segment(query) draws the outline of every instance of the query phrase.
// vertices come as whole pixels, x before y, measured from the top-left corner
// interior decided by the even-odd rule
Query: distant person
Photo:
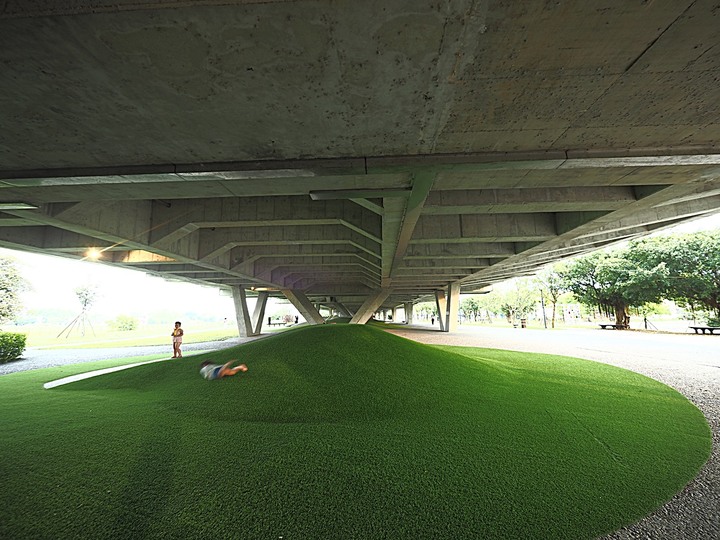
[[[177,321],[173,330],[171,334],[172,338],[173,350],[173,358],[181,358],[182,354],[181,350],[182,340],[184,333],[183,329],[181,327],[181,322]]]
[[[229,376],[233,376],[239,372],[246,372],[248,369],[245,364],[241,364],[233,368],[229,366],[236,360],[232,360],[223,365],[215,364],[208,361],[201,362],[200,375],[207,380],[214,380]]]

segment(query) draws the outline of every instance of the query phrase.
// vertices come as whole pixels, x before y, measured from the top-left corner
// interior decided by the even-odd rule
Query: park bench
[[[696,334],[701,334],[699,333],[705,334],[706,332],[710,334],[714,334],[715,330],[720,331],[720,327],[706,326],[690,326],[689,328],[693,329]]]
[[[603,329],[609,328],[614,329],[625,329],[629,328],[629,326],[624,324],[615,324],[605,323],[598,325]]]

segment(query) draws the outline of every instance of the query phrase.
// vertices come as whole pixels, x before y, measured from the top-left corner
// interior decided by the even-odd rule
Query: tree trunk
[[[623,328],[629,328],[630,318],[627,312],[627,307],[624,303],[619,303],[614,306],[616,322],[615,323],[618,327]]]

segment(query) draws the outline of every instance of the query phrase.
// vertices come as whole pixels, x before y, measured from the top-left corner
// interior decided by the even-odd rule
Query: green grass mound
[[[695,475],[710,453],[710,431],[702,414],[679,393],[651,379],[620,369],[576,359],[469,348],[444,348],[421,345],[367,326],[329,325],[294,329],[277,336],[211,354],[147,365],[49,390],[40,389],[51,370],[0,377],[1,432],[0,447],[0,538],[271,538],[298,539],[345,538],[509,538],[589,539],[638,519],[672,496]],[[198,363],[206,356],[220,363],[237,357],[248,364],[250,372],[218,381],[206,381],[198,375]]]

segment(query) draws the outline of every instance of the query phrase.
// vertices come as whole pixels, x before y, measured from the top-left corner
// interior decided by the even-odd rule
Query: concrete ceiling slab
[[[419,298],[456,281],[468,292],[516,275],[526,275],[553,261],[713,213],[720,209],[720,84],[719,10],[710,2],[690,1],[599,4],[460,0],[448,4],[428,0],[340,1],[45,1],[3,3],[0,19],[0,246],[82,258],[87,247],[100,247],[109,263],[214,286],[264,287],[278,292],[295,286],[311,298],[333,298],[354,309],[382,290],[386,305]]]

